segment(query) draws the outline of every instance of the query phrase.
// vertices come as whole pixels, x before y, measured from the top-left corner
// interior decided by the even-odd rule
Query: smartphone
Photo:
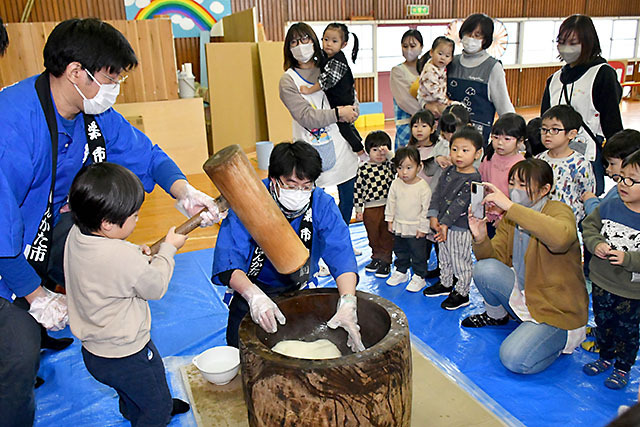
[[[485,196],[485,189],[483,184],[479,182],[471,182],[471,214],[475,217],[481,219],[485,217],[485,210],[484,206],[482,202]]]

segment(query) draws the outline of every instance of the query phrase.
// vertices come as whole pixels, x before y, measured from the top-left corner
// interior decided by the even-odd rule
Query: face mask
[[[568,64],[575,62],[580,56],[582,48],[581,44],[573,45],[568,45],[558,44],[557,47],[560,55],[564,61]]]
[[[93,115],[100,114],[112,107],[115,102],[120,90],[120,83],[104,84],[99,83],[88,70],[85,70],[94,82],[100,86],[98,93],[91,99],[86,98],[85,96],[74,83],[74,86],[83,99],[83,109],[84,113]]]
[[[474,54],[478,52],[482,49],[482,46],[483,40],[473,38],[468,36],[464,36],[462,42],[464,51],[470,54]]]
[[[300,63],[307,63],[313,58],[315,51],[313,42],[309,42],[311,43],[303,44],[301,43],[291,49],[291,52],[295,59]]]
[[[279,191],[278,200],[281,205],[288,210],[294,212],[298,211],[302,209],[309,203],[311,196],[312,191],[308,191],[297,189],[296,190],[286,189],[279,186]]]
[[[529,207],[533,206],[534,202],[530,198],[525,190],[512,188],[513,189],[509,189],[509,196],[512,202],[519,204],[525,207]]]
[[[406,61],[411,62],[416,60],[420,54],[422,50],[414,49],[410,49],[412,50],[407,50],[403,51],[403,55],[406,60]]]

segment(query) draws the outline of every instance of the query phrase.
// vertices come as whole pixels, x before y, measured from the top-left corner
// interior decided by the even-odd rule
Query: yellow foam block
[[[364,116],[366,121],[366,126],[369,127],[375,127],[384,126],[385,118],[385,117],[384,113],[376,113],[374,114],[369,114]]]
[[[358,128],[362,128],[366,127],[366,115],[362,115],[358,117],[358,118],[354,123],[355,127]]]

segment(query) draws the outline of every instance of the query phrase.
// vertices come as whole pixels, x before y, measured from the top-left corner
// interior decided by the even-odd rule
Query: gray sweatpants
[[[469,230],[454,230],[448,229],[446,242],[438,243],[440,252],[439,255],[440,279],[443,286],[449,288],[452,286],[454,276],[458,279],[454,289],[461,295],[465,296],[469,294],[470,284],[472,276],[473,263],[472,258],[472,236]]]

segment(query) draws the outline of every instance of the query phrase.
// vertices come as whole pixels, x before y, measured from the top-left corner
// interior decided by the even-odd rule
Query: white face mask
[[[464,36],[462,40],[463,48],[465,52],[470,54],[474,54],[478,52],[482,49],[482,46],[483,40],[473,38],[468,36]]]
[[[280,204],[288,210],[294,212],[298,211],[305,207],[309,202],[311,197],[312,191],[308,190],[294,189],[296,190],[282,188],[280,185],[278,185],[279,189],[278,200]]]
[[[576,61],[580,56],[582,48],[581,44],[573,45],[558,44],[557,46],[559,54],[566,63],[570,64]]]
[[[409,49],[411,50],[407,50],[403,51],[403,55],[406,60],[406,61],[411,62],[417,60],[422,50],[418,49]]]
[[[99,85],[99,91],[93,98],[88,99],[74,83],[74,86],[83,99],[83,113],[94,115],[100,114],[112,107],[120,91],[120,83],[104,84],[99,83],[89,71],[85,70],[94,82]]]
[[[295,59],[301,64],[309,62],[314,56],[315,50],[313,42],[308,43],[304,44],[301,43],[291,49],[291,52]]]
[[[529,207],[533,206],[534,202],[530,199],[526,191],[521,189],[511,188],[509,191],[509,196],[512,202],[519,204],[525,207]]]

